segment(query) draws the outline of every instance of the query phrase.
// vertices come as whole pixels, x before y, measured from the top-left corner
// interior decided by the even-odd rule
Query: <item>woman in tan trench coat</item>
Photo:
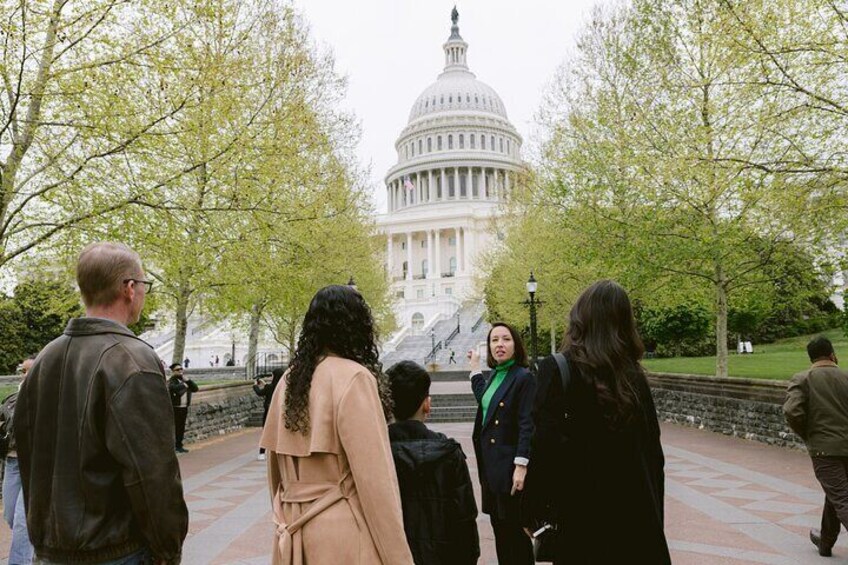
[[[412,565],[413,561],[405,538],[397,480],[388,438],[386,420],[390,405],[388,388],[374,375],[381,375],[370,309],[357,291],[347,286],[329,286],[319,291],[311,302],[290,368],[275,392],[260,444],[268,453],[268,472],[276,533],[272,563],[276,565]]]

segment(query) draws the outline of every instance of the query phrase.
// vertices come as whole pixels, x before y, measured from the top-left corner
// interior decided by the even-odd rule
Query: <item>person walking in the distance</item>
[[[305,563],[359,565],[412,565],[413,561],[404,533],[399,491],[388,437],[387,422],[391,409],[390,391],[382,375],[371,311],[363,297],[353,287],[337,285],[323,288],[313,297],[304,319],[297,346],[288,371],[275,392],[260,444],[268,453],[268,471],[276,536],[272,557],[273,565]]]
[[[272,381],[267,384],[257,377],[253,386],[254,393],[263,398],[263,414],[262,423],[264,427],[268,414],[272,398],[278,384],[284,373],[283,368],[275,368],[272,372]],[[258,460],[262,461],[266,460],[265,449],[260,446]]]
[[[465,456],[459,443],[427,428],[425,421],[431,410],[430,388],[431,380],[426,370],[412,361],[401,361],[387,370],[392,393],[395,422],[389,425],[389,437],[398,478],[403,509],[404,529],[416,565],[476,565],[480,552],[476,522],[477,508]]]
[[[5,468],[2,487],[3,507],[4,518],[12,531],[12,540],[8,560],[9,565],[27,565],[32,562],[34,551],[28,535],[24,502],[24,498],[21,487],[21,479],[14,435],[13,417],[18,394],[17,390],[4,399],[0,411],[1,430],[4,437],[6,451],[5,458]],[[23,380],[25,379],[34,361],[34,357],[29,357],[22,362],[21,368]]]
[[[199,390],[198,386],[193,380],[184,378],[184,368],[178,363],[173,363],[169,368],[171,372],[171,376],[168,381],[168,389],[174,413],[175,437],[175,451],[181,453],[186,453],[189,451],[183,446],[187,418],[191,402],[191,395]]]
[[[77,280],[86,310],[85,317],[70,320],[64,334],[42,349],[21,388],[13,420],[25,499],[29,533],[38,560],[48,563],[117,563],[128,565],[180,562],[182,544],[188,530],[188,517],[174,445],[173,414],[165,384],[165,376],[154,350],[126,327],[137,322],[152,283],[146,281],[139,256],[127,246],[116,243],[96,243],[84,248],[77,265]]]
[[[848,373],[837,366],[837,358],[830,340],[822,335],[812,339],[807,346],[808,355],[812,364],[811,368],[793,376],[788,387],[783,409],[787,422],[794,432],[804,440],[813,465],[814,472],[825,493],[825,499],[820,530],[814,529],[810,531],[810,538],[821,556],[830,556],[842,525],[848,527]]]

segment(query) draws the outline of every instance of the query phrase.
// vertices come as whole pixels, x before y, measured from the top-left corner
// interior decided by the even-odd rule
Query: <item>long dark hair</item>
[[[582,293],[570,311],[568,328],[563,343],[563,351],[568,353],[570,360],[578,365],[582,373],[593,380],[597,395],[606,423],[610,429],[617,429],[629,421],[638,402],[634,378],[642,372],[640,361],[644,352],[644,346],[636,328],[636,324],[630,300],[625,290],[616,281],[602,280],[593,284]]]
[[[490,340],[492,332],[496,327],[505,327],[510,333],[514,343],[514,354],[515,364],[525,368],[529,366],[529,361],[523,341],[519,333],[513,327],[506,323],[502,322],[494,322],[487,335],[486,346],[487,344],[487,365],[493,369],[498,365],[491,350]]]
[[[320,289],[313,298],[304,319],[296,350],[292,359],[286,381],[285,409],[284,418],[286,429],[306,434],[310,428],[309,409],[309,395],[314,371],[319,362],[330,353],[356,362],[366,367],[376,379],[385,415],[388,421],[391,413],[391,395],[379,358],[373,317],[370,308],[360,293],[349,286],[333,285]]]

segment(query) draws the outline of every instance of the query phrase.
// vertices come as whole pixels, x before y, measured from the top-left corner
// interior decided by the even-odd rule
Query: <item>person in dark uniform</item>
[[[183,447],[183,442],[188,411],[191,401],[191,394],[198,391],[198,387],[191,379],[184,379],[183,372],[183,367],[178,363],[174,363],[170,366],[171,376],[168,382],[168,388],[172,403],[174,413],[175,431],[175,450],[181,454],[189,451]]]
[[[253,386],[254,393],[263,398],[263,413],[262,424],[264,428],[273,395],[277,385],[284,373],[283,368],[277,368],[272,371],[272,381],[268,384],[264,383],[261,378],[257,377]],[[257,459],[263,462],[266,458],[264,448],[260,447],[259,454]]]

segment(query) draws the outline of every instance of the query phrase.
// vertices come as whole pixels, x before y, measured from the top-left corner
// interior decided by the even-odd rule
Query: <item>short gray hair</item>
[[[142,272],[140,256],[125,244],[116,242],[96,242],[87,246],[80,255],[77,266],[77,281],[84,304],[88,307],[109,305],[119,298],[124,279],[140,276]]]

